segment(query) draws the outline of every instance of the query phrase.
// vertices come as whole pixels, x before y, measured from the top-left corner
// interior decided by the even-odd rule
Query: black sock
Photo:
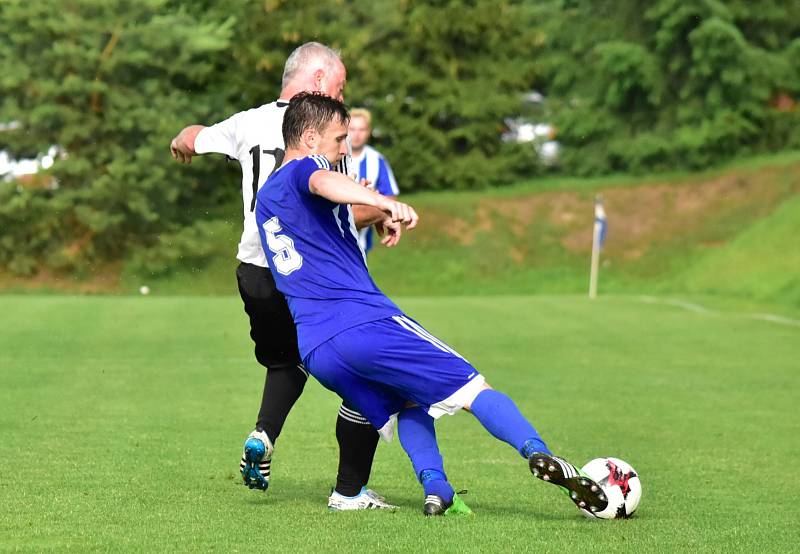
[[[364,486],[368,483],[379,436],[375,428],[354,410],[343,405],[340,409],[336,424],[336,435],[339,446],[339,465],[335,491],[342,495],[351,497],[357,495]]]
[[[264,431],[274,444],[281,431],[289,412],[303,391],[307,378],[306,374],[295,366],[268,369],[263,392],[261,405],[256,426],[257,430]]]

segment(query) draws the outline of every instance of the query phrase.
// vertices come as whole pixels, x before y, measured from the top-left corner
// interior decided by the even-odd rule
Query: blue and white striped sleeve
[[[331,168],[330,162],[323,155],[313,154],[308,156],[317,166],[318,169],[330,170]]]
[[[377,192],[386,196],[395,196],[399,195],[399,189],[392,171],[388,163],[383,156],[379,156],[379,170],[377,179],[375,185]]]

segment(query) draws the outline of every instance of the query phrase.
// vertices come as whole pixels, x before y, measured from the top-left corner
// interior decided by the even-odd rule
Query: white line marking
[[[649,296],[639,296],[638,299],[644,303],[653,304],[671,305],[704,315],[716,315],[720,313],[709,309],[697,304],[676,299],[666,298],[660,298]],[[796,327],[800,327],[800,320],[774,314],[764,313],[744,313],[730,312],[729,314],[735,316],[741,316],[763,321]]]
[[[757,313],[753,314],[750,314],[750,318],[760,320],[786,325],[800,327],[800,320],[796,320],[791,318],[786,317],[772,314],[764,313]]]
[[[640,300],[646,303],[655,304],[664,304],[676,306],[696,313],[705,314],[711,314],[715,312],[700,305],[689,302],[676,299],[666,298],[658,298],[650,296],[639,296]]]

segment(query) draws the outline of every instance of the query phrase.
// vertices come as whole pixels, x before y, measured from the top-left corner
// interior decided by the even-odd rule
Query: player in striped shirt
[[[554,456],[536,431],[508,396],[490,388],[484,377],[467,360],[404,313],[378,289],[369,274],[363,252],[359,247],[351,205],[367,205],[385,213],[379,224],[386,232],[382,242],[392,247],[400,238],[403,224],[412,230],[419,218],[411,207],[370,190],[329,169],[346,153],[348,113],[342,102],[320,93],[303,93],[293,98],[284,116],[283,132],[287,150],[283,164],[257,194],[256,216],[260,237],[279,290],[284,293],[298,330],[298,346],[306,368],[317,380],[356,408],[387,440],[392,437],[396,420],[400,440],[426,493],[423,510],[426,515],[439,515],[464,508],[445,474],[432,419],[464,409],[469,410],[492,435],[512,446],[527,462],[533,474],[563,488],[577,506],[589,512],[604,510],[609,503],[599,486],[564,459]]]
[[[358,182],[365,180],[372,189],[385,196],[393,198],[399,195],[399,189],[389,163],[380,152],[367,144],[370,138],[372,130],[372,116],[368,110],[361,108],[355,108],[350,111],[351,118],[348,129],[348,133],[352,149],[352,161],[355,177]],[[373,228],[369,226],[359,230],[359,243],[366,254],[373,248]]]
[[[281,129],[284,113],[292,96],[304,90],[321,91],[341,100],[346,82],[346,70],[337,53],[322,44],[311,42],[298,47],[286,61],[279,100],[234,115],[212,126],[192,125],[182,130],[171,143],[172,156],[181,163],[190,163],[194,155],[218,153],[238,161],[242,169],[243,231],[238,250],[237,281],[244,308],[249,317],[256,358],[267,369],[261,404],[255,429],[246,440],[240,467],[245,485],[265,491],[269,484],[273,448],[288,414],[303,390],[307,377],[298,352],[295,327],[283,296],[276,288],[260,243],[254,215],[256,192],[284,160],[285,150]],[[362,415],[344,402],[340,409],[336,425],[336,434],[340,449],[340,460],[336,486],[329,499],[330,509],[394,508],[366,487],[379,436]],[[368,226],[383,216],[376,210],[360,206],[356,211],[358,226]]]

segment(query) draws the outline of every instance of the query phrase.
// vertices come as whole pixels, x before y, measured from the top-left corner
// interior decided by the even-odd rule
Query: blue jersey
[[[368,179],[376,191],[385,196],[397,196],[399,193],[399,189],[392,171],[387,161],[380,152],[369,146],[365,145],[360,158],[353,159],[358,168],[358,173],[357,180]],[[359,244],[366,254],[372,249],[373,243],[373,233],[371,227],[366,227],[360,231],[359,238]]]
[[[330,170],[330,164],[323,156],[314,155],[291,161],[272,174],[257,194],[256,219],[263,248],[277,287],[285,296],[297,328],[299,350],[304,359],[317,346],[345,330],[355,326],[400,314],[400,309],[380,291],[369,275],[363,254],[357,243],[357,233],[351,208],[345,204],[337,204],[310,192],[309,179],[316,170]]]
[[[358,162],[358,180],[365,179],[370,181],[377,192],[387,196],[397,196],[399,193],[399,189],[392,171],[388,163],[382,154],[370,146],[365,145],[359,160],[355,158],[354,162]]]

